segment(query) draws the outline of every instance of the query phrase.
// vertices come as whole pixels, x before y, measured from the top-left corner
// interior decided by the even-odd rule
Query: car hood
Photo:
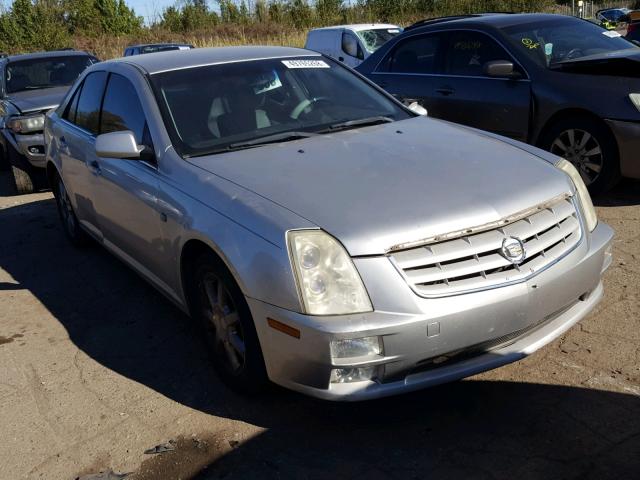
[[[496,221],[571,191],[572,187],[567,176],[553,167],[549,162],[518,147],[461,126],[426,118],[416,118],[398,122],[229,153],[193,158],[189,161],[210,172],[256,193],[297,214],[338,238],[353,256],[382,254],[399,245]]]
[[[566,72],[600,75],[630,77],[640,77],[640,48],[631,48],[617,51],[601,53],[555,63],[549,67],[553,70],[560,70]]]
[[[68,86],[49,88],[34,90],[28,90],[12,93],[8,95],[8,100],[12,103],[23,113],[46,110],[57,107],[65,96],[70,87]]]

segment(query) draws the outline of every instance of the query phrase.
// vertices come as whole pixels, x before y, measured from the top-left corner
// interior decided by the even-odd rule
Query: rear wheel
[[[593,194],[600,194],[613,187],[620,178],[618,151],[615,139],[605,125],[598,121],[587,117],[580,117],[576,116],[560,120],[552,125],[547,131],[541,141],[541,146],[552,153],[568,160],[575,166],[589,190]]]
[[[244,296],[225,266],[211,253],[204,253],[194,262],[195,270],[189,287],[192,310],[192,316],[198,320],[203,331],[208,352],[214,361],[214,365],[221,379],[233,389],[246,393],[254,393],[263,389],[268,382],[262,354],[253,320]]]
[[[76,216],[71,202],[65,186],[60,176],[56,176],[52,185],[62,226],[67,237],[74,246],[83,246],[88,242],[89,238],[85,231],[81,227]]]

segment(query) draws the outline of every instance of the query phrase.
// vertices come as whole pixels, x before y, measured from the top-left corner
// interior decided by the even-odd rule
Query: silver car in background
[[[96,64],[84,73],[57,110],[46,116],[47,170],[67,236],[77,245],[91,236],[125,262],[200,323],[219,374],[230,386],[250,392],[270,381],[310,395],[330,400],[360,400],[390,395],[458,379],[521,359],[562,334],[590,311],[603,295],[602,274],[611,262],[612,229],[597,220],[591,199],[572,164],[533,147],[465,127],[419,116],[352,71],[329,58],[299,48],[237,47],[148,54]]]

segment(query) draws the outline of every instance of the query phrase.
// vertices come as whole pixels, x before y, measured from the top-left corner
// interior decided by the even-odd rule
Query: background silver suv
[[[564,332],[593,308],[603,294],[601,275],[610,263],[611,228],[599,222],[580,176],[571,164],[532,147],[482,132],[417,116],[381,90],[333,60],[301,49],[265,48],[197,49],[136,56],[91,66],[46,123],[47,168],[68,237],[79,245],[88,233],[143,276],[202,325],[218,371],[232,387],[254,390],[268,379],[301,392],[328,399],[365,399],[411,390],[471,375],[522,358]]]

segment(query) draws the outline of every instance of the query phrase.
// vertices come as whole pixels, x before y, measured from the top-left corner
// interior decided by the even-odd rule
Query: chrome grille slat
[[[537,210],[525,217],[489,230],[474,229],[479,233],[465,234],[446,240],[391,253],[390,258],[414,291],[423,296],[442,296],[484,289],[526,279],[570,252],[580,241],[582,233],[575,206],[571,198],[562,198]],[[525,247],[526,257],[520,265],[515,265],[501,254],[502,242],[507,237],[518,237]]]

